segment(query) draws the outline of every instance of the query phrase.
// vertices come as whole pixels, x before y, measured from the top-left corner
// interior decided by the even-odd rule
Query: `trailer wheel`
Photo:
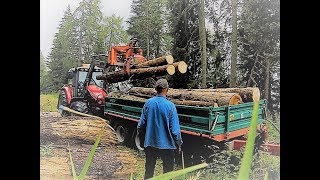
[[[128,136],[128,128],[124,126],[122,125],[124,124],[117,124],[115,125],[115,129],[116,135],[118,140],[121,145],[126,145],[129,139]]]
[[[141,141],[139,136],[138,133],[137,129],[136,128],[133,132],[133,136],[132,137],[134,148],[138,150],[139,151],[143,151],[144,149],[143,144],[145,143]]]

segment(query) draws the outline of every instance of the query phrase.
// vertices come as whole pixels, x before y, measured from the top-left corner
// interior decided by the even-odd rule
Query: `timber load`
[[[167,94],[167,98],[171,100],[176,104],[195,106],[209,106],[211,105],[216,107],[217,105],[220,106],[224,106],[235,105],[243,103],[241,96],[237,93],[225,93],[221,92],[215,93],[217,92],[196,91],[184,89],[169,89],[169,90]],[[148,98],[152,97],[157,94],[154,88],[133,87],[129,91],[129,95],[131,95],[144,98]]]
[[[245,88],[229,88],[207,89],[169,89],[167,94],[167,98],[175,104],[179,105],[198,106],[202,107],[205,106],[211,106],[215,107],[235,105],[240,104],[246,102],[253,102],[253,98],[260,96],[260,92],[258,88],[247,87]],[[156,95],[156,92],[154,88],[132,87],[127,94],[121,93],[111,93],[110,96],[113,97],[144,102],[148,99]]]
[[[162,76],[167,74],[172,75],[176,73],[176,72],[182,74],[186,73],[188,65],[184,61],[172,62],[174,61],[172,56],[168,55],[153,59],[147,61],[139,64],[133,65],[129,71],[129,72],[122,70],[110,72],[97,76],[97,80],[104,80],[109,83],[114,83],[124,81],[130,79],[144,79],[151,76]]]
[[[207,89],[169,89],[167,94],[167,98],[175,104],[178,105],[196,106],[200,107],[211,106],[216,107],[225,106],[236,105],[248,102],[253,102],[253,99],[260,97],[260,91],[258,88],[248,87],[243,88],[229,88]],[[136,101],[144,102],[148,99],[156,95],[156,90],[153,88],[136,87],[132,87],[127,93],[113,92],[108,95],[110,97]]]

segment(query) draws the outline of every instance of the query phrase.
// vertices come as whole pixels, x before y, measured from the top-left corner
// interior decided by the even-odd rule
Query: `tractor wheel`
[[[133,132],[132,137],[133,144],[135,149],[139,151],[143,151],[144,149],[143,143],[144,145],[144,143],[142,139],[139,138],[141,137],[139,137],[137,129],[136,128]]]
[[[127,145],[127,144],[129,140],[128,136],[129,134],[128,128],[122,124],[118,123],[120,124],[116,124],[114,130],[115,128],[116,136],[121,146],[122,145]]]
[[[74,101],[76,102],[72,102],[70,106],[70,108],[76,111],[87,114],[89,113],[89,109],[86,103],[81,101]]]
[[[69,116],[70,114],[69,112],[65,111],[59,111],[59,106],[62,105],[66,107],[68,107],[67,99],[66,96],[65,91],[61,90],[60,89],[58,101],[57,108],[61,115],[62,116]]]

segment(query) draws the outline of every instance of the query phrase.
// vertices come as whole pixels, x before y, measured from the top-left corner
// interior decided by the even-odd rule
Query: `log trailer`
[[[63,87],[60,91],[58,106],[59,112],[63,115],[71,115],[66,112],[62,111],[59,106],[66,106],[77,111],[97,115],[106,119],[115,130],[118,139],[121,144],[131,146],[138,150],[143,150],[143,144],[138,137],[136,128],[139,120],[144,102],[133,98],[131,99],[111,96],[105,89],[105,85],[108,80],[112,83],[126,80],[130,78],[130,72],[134,72],[133,70],[139,70],[139,74],[149,68],[155,68],[150,65],[159,65],[159,62],[172,63],[171,56],[166,56],[148,61],[142,60],[141,55],[141,51],[139,51],[139,57],[141,61],[135,65],[130,62],[130,66],[126,66],[126,61],[122,64],[124,68],[122,72],[111,72],[105,71],[111,63],[98,67],[94,60],[89,66],[74,68],[70,71],[72,83]],[[253,106],[253,102],[245,102],[232,105],[223,105],[218,107],[213,104],[205,106],[197,106],[175,103],[179,117],[182,136],[184,142],[182,146],[186,156],[195,157],[195,152],[199,153],[201,148],[213,144],[225,147],[226,143],[233,149],[238,149],[245,144],[245,140],[249,129],[252,115]],[[259,100],[259,107],[256,144],[258,148],[261,145],[270,147],[271,154],[279,155],[280,150],[280,146],[273,147],[263,144],[267,137],[267,129],[265,124],[267,116],[266,111],[267,103],[265,99]],[[168,65],[160,71],[156,69],[156,73],[145,73],[148,75],[158,75],[159,72],[165,72],[166,69],[169,74]],[[176,65],[172,65],[174,70],[180,68]],[[116,77],[110,79],[108,74]],[[109,62],[116,62],[114,61],[109,58]],[[151,61],[158,63],[147,63]],[[85,76],[81,75],[84,71]],[[139,64],[144,64],[143,66],[139,66]],[[134,69],[135,66],[140,68]],[[128,56],[121,56],[126,58]]]

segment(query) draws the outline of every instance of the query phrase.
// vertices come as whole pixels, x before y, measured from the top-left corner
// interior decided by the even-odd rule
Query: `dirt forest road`
[[[83,167],[100,129],[101,129],[103,122],[99,122],[96,120],[85,117],[74,116],[68,117],[61,117],[59,113],[55,112],[42,112],[40,115],[40,178],[44,180],[61,179],[72,179],[72,171],[69,158],[68,143],[71,152],[77,175],[79,175]],[[111,136],[110,132],[105,132],[97,149],[87,173],[86,179],[127,179],[130,175],[132,173],[136,171],[137,160],[135,155],[133,153],[122,147],[117,145],[117,141]]]

